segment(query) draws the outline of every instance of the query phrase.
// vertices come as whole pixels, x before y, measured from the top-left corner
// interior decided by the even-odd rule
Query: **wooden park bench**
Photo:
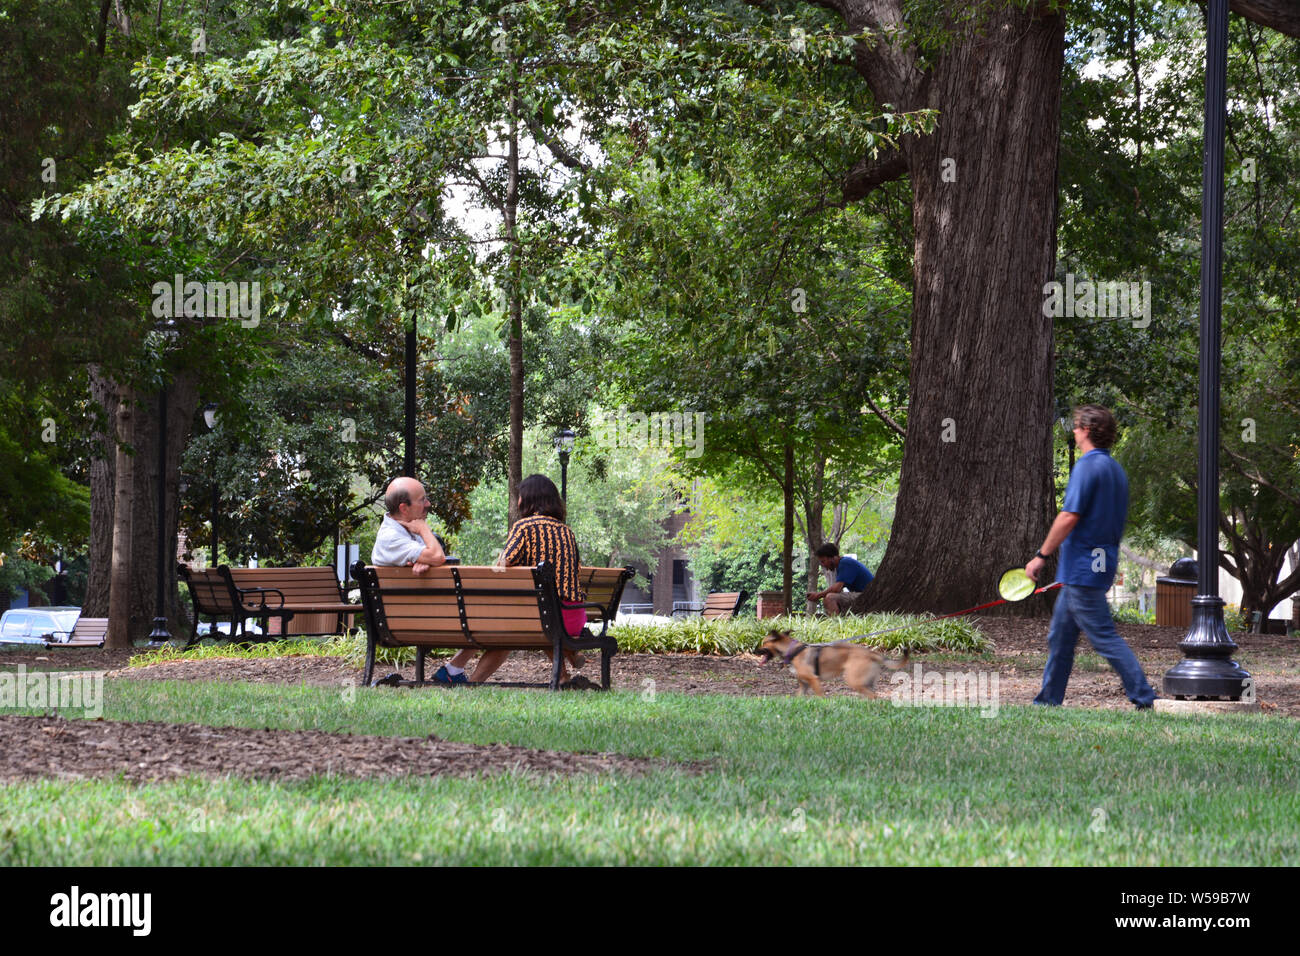
[[[720,620],[734,617],[747,597],[747,592],[743,590],[738,592],[718,592],[710,593],[703,604],[694,604],[687,602],[674,602],[673,616],[699,613],[705,620]]]
[[[213,625],[222,620],[230,622],[230,640],[243,640],[245,620],[256,613],[241,606],[237,595],[217,568],[194,570],[183,564],[178,564],[178,573],[187,585],[193,605],[192,630],[186,646],[191,646],[199,641],[198,628],[201,615],[208,617]]]
[[[349,602],[333,567],[233,568],[222,565],[217,570],[244,609],[250,611],[249,616],[264,619],[263,634],[272,630],[269,621],[279,619],[283,635],[320,635],[344,633],[351,624],[354,615],[361,611],[361,604]]]
[[[193,624],[188,646],[197,642],[200,614],[215,622],[222,620],[231,622],[231,640],[247,640],[246,621],[250,618],[259,619],[264,637],[270,629],[270,621],[277,620],[285,634],[336,634],[351,625],[352,615],[361,612],[360,604],[348,603],[332,567],[290,568],[230,568],[226,565],[197,571],[178,564],[178,572],[188,586],[194,606]]]
[[[633,567],[617,568],[587,567],[582,565],[579,569],[579,579],[588,603],[587,616],[589,623],[599,623],[606,618],[612,622],[617,615],[625,585],[636,575]]]
[[[71,633],[66,641],[56,642],[47,641],[47,647],[102,647],[105,642],[108,629],[108,618],[96,618],[78,617]]]
[[[604,603],[587,602],[588,613],[595,610],[602,626],[598,635],[585,628],[579,637],[569,637],[564,627],[551,564],[544,562],[534,567],[501,568],[445,565],[415,576],[407,567],[377,567],[358,562],[352,566],[352,576],[360,585],[366,620],[367,652],[362,681],[368,685],[372,680],[376,647],[416,647],[416,685],[425,684],[425,660],[429,649],[539,650],[551,653],[553,663],[550,688],[558,690],[563,650],[599,649],[601,653],[601,687],[608,690],[610,683],[610,662],[618,647],[614,638],[606,634],[613,617]],[[627,569],[600,569],[624,576]]]

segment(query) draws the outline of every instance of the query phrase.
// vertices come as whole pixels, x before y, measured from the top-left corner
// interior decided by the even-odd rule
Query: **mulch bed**
[[[125,667],[132,656],[140,653],[140,649],[111,649],[88,647],[59,647],[47,648],[35,645],[0,644],[0,668],[14,670],[20,662],[29,670],[109,670]]]
[[[364,778],[477,774],[514,771],[548,774],[617,772],[636,775],[666,763],[617,755],[552,752],[502,744],[478,745],[445,741],[431,735],[425,739],[282,730],[240,728],[154,722],[125,722],[0,715],[0,782],[43,778],[74,779],[121,776],[132,782],[167,780],[189,775],[218,776],[232,775],[277,780],[301,780],[316,776],[335,775]]]

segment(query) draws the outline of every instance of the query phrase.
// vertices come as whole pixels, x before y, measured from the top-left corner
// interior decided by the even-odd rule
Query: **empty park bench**
[[[269,629],[269,620],[278,618],[282,622],[283,635],[319,635],[344,633],[351,624],[352,616],[361,611],[361,604],[349,602],[333,567],[233,568],[223,565],[217,569],[249,616],[261,618],[268,622],[262,626],[265,634]]]
[[[599,623],[606,618],[611,621],[615,619],[626,583],[634,577],[635,571],[633,567],[617,568],[589,567],[582,566],[579,569],[579,580],[587,601],[587,617],[589,623]]]
[[[221,575],[218,568],[192,569],[183,564],[178,564],[178,573],[187,585],[194,608],[191,634],[186,646],[194,645],[199,640],[198,629],[201,615],[208,617],[213,624],[215,637],[215,624],[222,620],[230,621],[230,639],[235,640],[243,639],[245,619],[256,615],[256,609],[250,610],[242,606],[236,593],[227,579]]]
[[[708,595],[704,603],[674,602],[673,616],[699,613],[705,620],[720,620],[734,617],[748,595],[745,590],[737,592],[715,592]]]
[[[615,639],[606,633],[612,617],[605,604],[588,602],[586,608],[597,611],[601,627],[598,635],[585,628],[579,637],[570,637],[564,627],[552,564],[544,562],[534,567],[501,568],[466,566],[440,566],[417,576],[406,567],[374,567],[358,562],[352,566],[352,577],[360,584],[366,624],[367,650],[362,682],[368,685],[372,680],[376,647],[416,647],[416,685],[425,683],[425,661],[429,649],[540,650],[552,654],[551,690],[558,689],[563,650],[599,649],[601,653],[601,687],[610,688],[610,662],[618,647]],[[603,569],[618,574],[626,574],[626,569]]]
[[[54,647],[100,647],[104,645],[108,629],[108,618],[96,618],[78,617],[71,633],[66,641],[55,642],[47,641],[47,646]]]

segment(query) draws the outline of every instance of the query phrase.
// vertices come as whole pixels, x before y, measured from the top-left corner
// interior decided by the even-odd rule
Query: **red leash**
[[[857,636],[853,639],[869,637],[917,626],[952,617],[961,616],[1009,602],[1008,599],[1003,598],[960,611],[934,617],[914,623],[897,626]],[[1054,590],[1062,586],[1061,581],[1038,588],[1025,598]]]

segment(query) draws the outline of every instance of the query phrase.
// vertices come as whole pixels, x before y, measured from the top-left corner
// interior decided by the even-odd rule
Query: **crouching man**
[[[852,558],[840,556],[837,545],[827,542],[817,549],[816,556],[823,570],[835,575],[835,582],[826,589],[819,592],[807,592],[807,600],[814,601],[823,600],[827,615],[835,616],[848,610],[856,599],[873,579],[873,575],[863,564]]]

